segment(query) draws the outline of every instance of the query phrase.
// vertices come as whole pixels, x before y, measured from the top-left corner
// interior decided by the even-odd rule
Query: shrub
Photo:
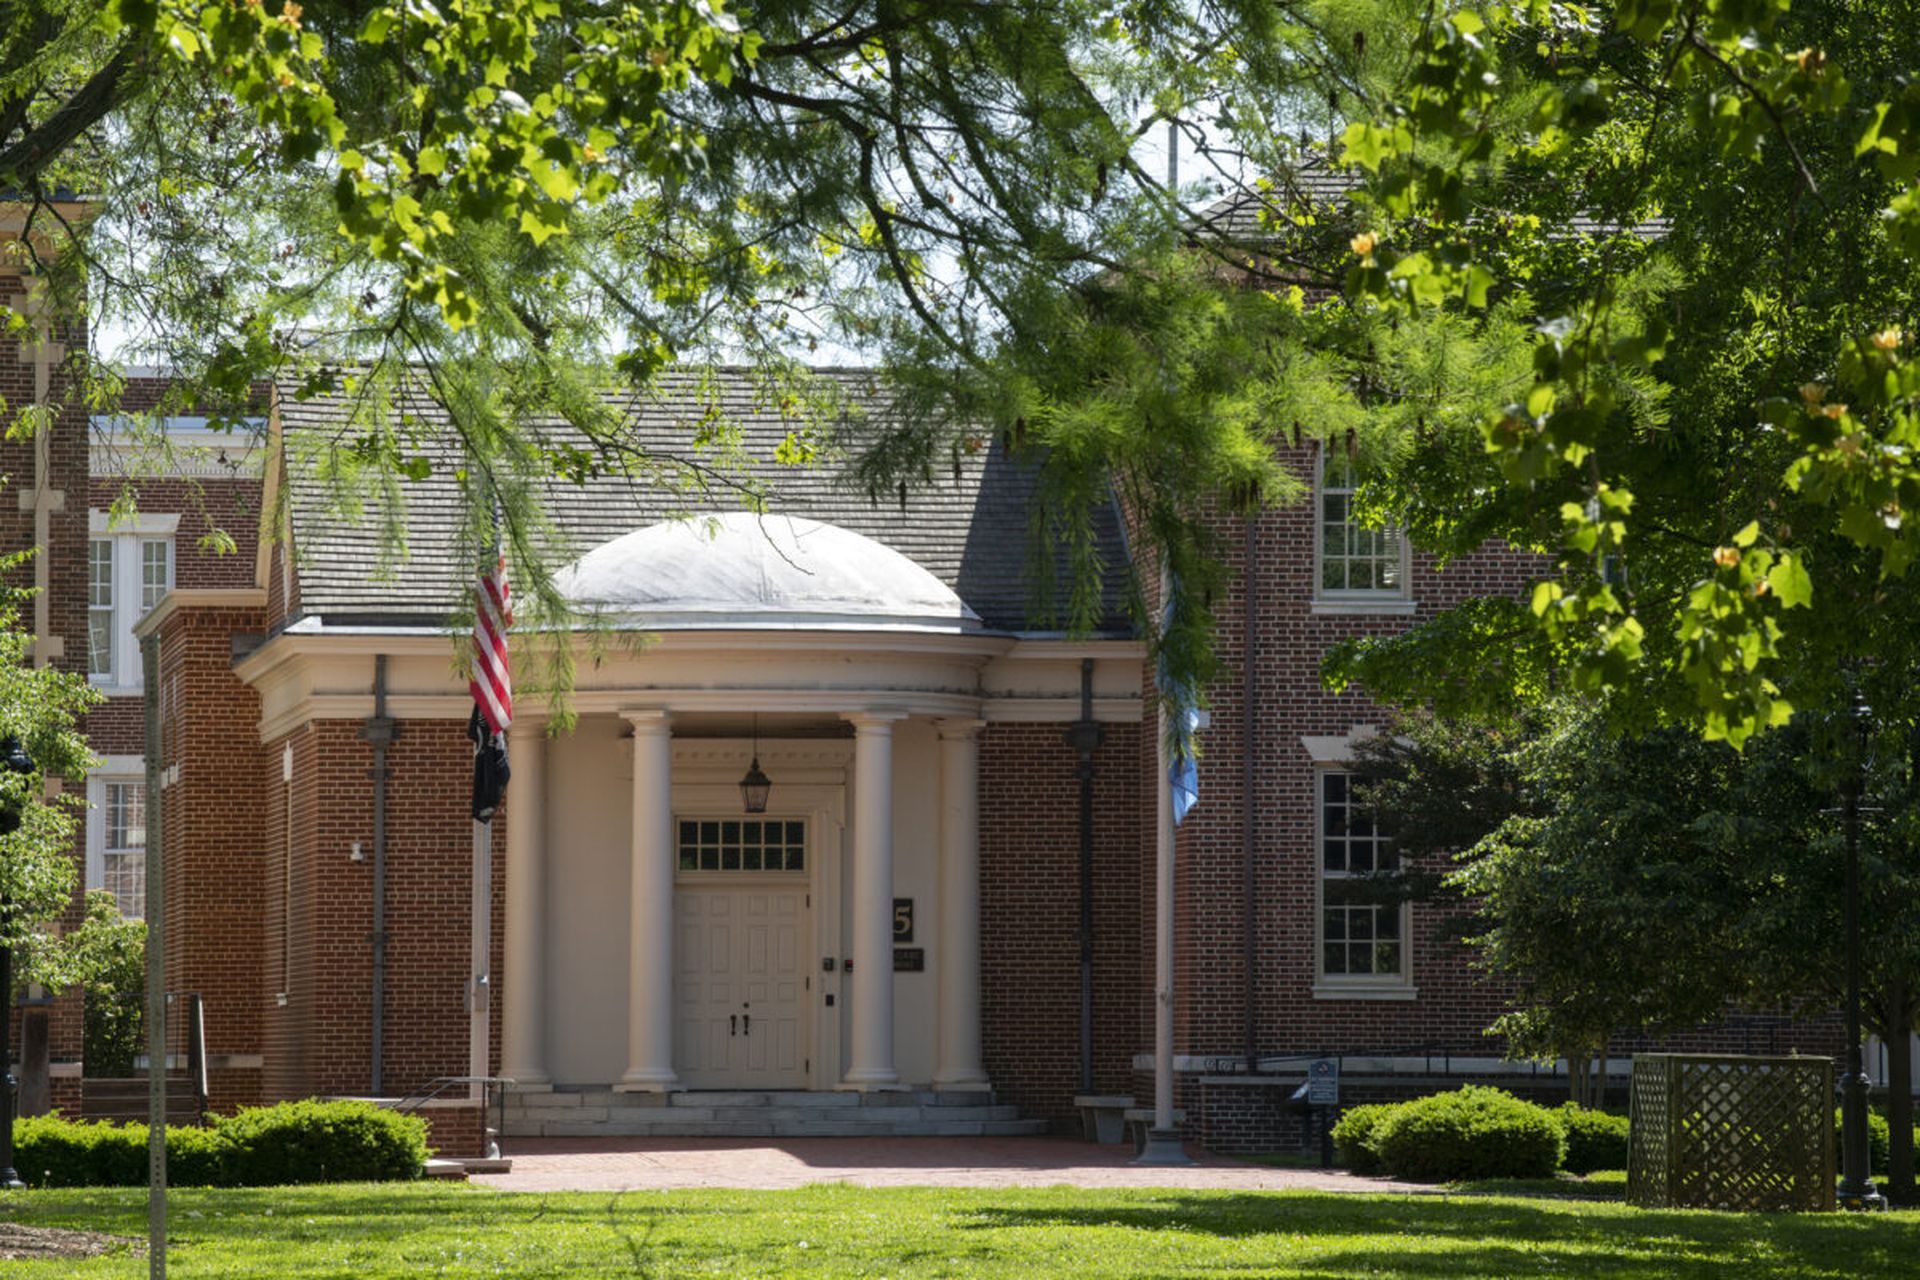
[[[35,1187],[66,1187],[137,1184],[146,1181],[145,1146],[146,1132],[143,1126],[78,1123],[53,1116],[40,1116],[14,1122],[15,1169],[28,1184]]]
[[[1559,1108],[1558,1117],[1566,1133],[1567,1145],[1563,1167],[1569,1172],[1583,1176],[1597,1170],[1623,1170],[1627,1167],[1629,1146],[1629,1122],[1627,1117],[1584,1108],[1570,1102]]]
[[[1886,1117],[1878,1111],[1869,1109],[1868,1116],[1870,1165],[1872,1174],[1883,1175],[1887,1173],[1890,1159],[1891,1127]],[[1843,1110],[1835,1109],[1835,1144],[1834,1149],[1836,1166],[1842,1166],[1844,1159],[1844,1143]]]
[[[421,1117],[396,1113],[367,1103],[304,1101],[242,1110],[219,1121],[218,1128],[226,1144],[224,1171],[231,1185],[257,1186],[320,1182],[405,1180],[420,1175],[427,1155],[427,1124]]]
[[[1372,1145],[1377,1126],[1397,1108],[1397,1104],[1377,1103],[1349,1107],[1342,1112],[1331,1133],[1337,1159],[1342,1166],[1357,1174],[1374,1174],[1380,1172],[1380,1160]]]
[[[1455,1092],[1433,1095],[1402,1104],[1376,1126],[1371,1142],[1385,1169],[1394,1176],[1431,1181],[1511,1177],[1551,1177],[1561,1165],[1567,1144],[1564,1129],[1554,1113],[1494,1088],[1468,1085]]]
[[[174,1126],[168,1130],[168,1183],[183,1186],[259,1186],[301,1182],[402,1180],[419,1176],[426,1157],[426,1123],[417,1116],[405,1116],[364,1103],[307,1101],[245,1110],[205,1128]],[[16,1169],[34,1187],[125,1186],[145,1184],[148,1176],[147,1126],[76,1122],[55,1117],[36,1117],[15,1123]]]

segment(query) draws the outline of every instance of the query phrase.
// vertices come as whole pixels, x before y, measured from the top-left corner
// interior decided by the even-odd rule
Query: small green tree
[[[111,892],[96,889],[87,893],[83,924],[63,936],[58,946],[44,948],[39,980],[56,989],[77,989],[84,1001],[83,1059],[91,1076],[127,1076],[133,1073],[136,1058],[143,1050],[146,922],[122,916]]]
[[[0,585],[0,740],[17,739],[34,766],[26,773],[0,769],[0,805],[19,817],[15,828],[0,835],[0,946],[11,947],[19,960],[14,971],[16,983],[42,982],[53,975],[55,946],[44,927],[71,903],[77,871],[73,850],[85,796],[75,788],[93,759],[78,729],[79,717],[100,698],[82,675],[29,661],[32,640],[19,626],[20,607],[32,591]],[[31,550],[0,557],[0,577],[11,577],[32,557]],[[10,1010],[14,992],[0,992],[0,1001]]]

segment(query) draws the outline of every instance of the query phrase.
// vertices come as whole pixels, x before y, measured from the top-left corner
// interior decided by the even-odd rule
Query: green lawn
[[[1888,1277],[1914,1274],[1920,1263],[1920,1213],[1861,1218],[1830,1215],[1772,1217],[1639,1212],[1616,1203],[1488,1197],[1037,1190],[874,1190],[829,1186],[786,1192],[721,1191],[527,1196],[437,1185],[175,1193],[172,1274],[182,1277],[686,1276],[1193,1278],[1413,1276],[1448,1278],[1566,1275],[1605,1277]],[[0,1203],[0,1214],[28,1223],[142,1234],[144,1196],[132,1190],[19,1193]],[[8,1280],[145,1276],[145,1258],[123,1253],[80,1263],[5,1264]]]

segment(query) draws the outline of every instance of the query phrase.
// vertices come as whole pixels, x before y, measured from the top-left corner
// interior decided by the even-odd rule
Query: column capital
[[[985,721],[977,718],[943,718],[935,721],[936,730],[940,739],[953,740],[976,740],[985,726]]]
[[[852,725],[858,734],[879,734],[890,733],[894,724],[907,718],[907,711],[891,708],[864,708],[859,710],[842,712],[841,718]]]
[[[632,726],[636,735],[644,734],[665,736],[671,734],[672,714],[663,707],[622,708],[618,714]]]
[[[543,715],[520,715],[513,718],[508,729],[509,741],[522,741],[535,737],[545,737],[549,719]]]

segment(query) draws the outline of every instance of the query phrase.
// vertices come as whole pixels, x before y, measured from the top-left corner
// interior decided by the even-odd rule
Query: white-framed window
[[[106,756],[101,768],[88,777],[86,888],[110,890],[123,915],[136,918],[144,916],[146,878],[146,787],[142,762],[139,756]]]
[[[1323,449],[1318,460],[1315,491],[1315,601],[1329,606],[1406,608],[1410,605],[1408,548],[1399,530],[1391,526],[1372,529],[1355,520],[1355,500],[1359,482],[1353,461],[1341,450]]]
[[[172,588],[174,572],[174,535],[178,514],[140,515],[114,525],[103,511],[90,512],[88,567],[88,670],[94,684],[113,690],[129,691],[141,688],[143,675],[133,626]]]
[[[1382,879],[1400,870],[1390,840],[1379,832],[1371,815],[1354,797],[1354,774],[1337,768],[1321,768],[1315,772],[1317,900],[1316,951],[1316,994],[1348,992],[1393,994],[1410,990],[1410,907],[1405,901],[1382,901]]]
[[[791,818],[683,817],[677,821],[677,868],[683,872],[731,872],[753,874],[806,872],[806,824],[803,820]]]

